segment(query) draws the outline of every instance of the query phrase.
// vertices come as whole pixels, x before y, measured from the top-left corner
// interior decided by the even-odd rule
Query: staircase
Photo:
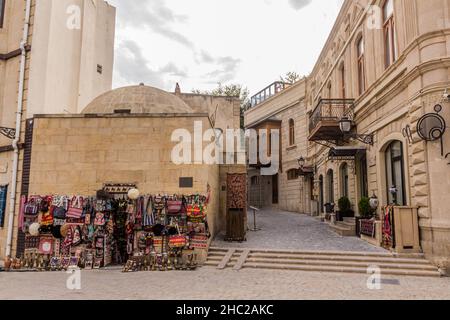
[[[344,218],[343,221],[337,221],[335,225],[330,224],[330,228],[335,232],[341,236],[347,237],[356,236],[356,222],[355,218]]]
[[[413,254],[401,255],[390,253],[369,253],[347,252],[323,252],[301,251],[275,250],[249,249],[236,249],[214,248],[210,248],[208,258],[205,265],[222,269],[232,268],[236,270],[248,268],[279,270],[351,273],[357,273],[368,274],[367,268],[370,266],[376,266],[380,268],[382,275],[412,276],[431,277],[441,277],[440,273],[437,268],[428,262],[422,254]]]

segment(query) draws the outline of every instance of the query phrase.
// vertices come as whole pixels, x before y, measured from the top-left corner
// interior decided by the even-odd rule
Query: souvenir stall
[[[207,220],[207,207],[210,196],[192,195],[140,195],[137,189],[132,188],[125,194],[101,191],[94,197],[53,195],[21,197],[20,226],[26,235],[24,256],[20,259],[6,261],[8,269],[36,270],[43,271],[66,270],[73,267],[89,269],[97,269],[111,265],[124,265],[123,271],[182,270],[191,270],[197,267],[197,253],[207,250],[209,235]]]

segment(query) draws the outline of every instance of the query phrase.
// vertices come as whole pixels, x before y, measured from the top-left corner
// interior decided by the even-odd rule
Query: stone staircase
[[[230,268],[237,270],[248,268],[279,270],[303,271],[326,272],[351,273],[357,273],[368,274],[367,268],[370,266],[376,266],[380,268],[382,275],[409,276],[434,277],[440,277],[441,275],[437,268],[427,261],[422,254],[409,254],[401,255],[390,253],[369,253],[347,252],[323,252],[301,251],[277,250],[249,249],[234,249],[218,248],[212,247],[209,251],[208,258],[204,265],[224,269]]]
[[[356,222],[355,218],[344,218],[343,221],[338,221],[334,224],[336,225],[329,224],[330,228],[335,232],[340,235],[346,237],[356,236]]]

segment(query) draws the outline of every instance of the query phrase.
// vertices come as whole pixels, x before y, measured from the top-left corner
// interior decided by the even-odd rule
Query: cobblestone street
[[[247,241],[242,243],[231,243],[223,241],[224,234],[218,235],[213,243],[213,246],[222,247],[242,248],[281,249],[289,249],[313,251],[344,251],[367,252],[385,252],[384,249],[373,246],[358,238],[354,237],[342,237],[331,231],[327,225],[314,218],[302,214],[269,210],[262,210],[257,213],[257,227],[262,229],[256,232],[250,231],[247,234]],[[253,212],[249,209],[248,216],[248,225],[253,229]]]
[[[431,278],[396,276],[382,276],[382,290],[370,290],[367,286],[368,275],[364,274],[332,273],[254,269],[243,269],[238,271],[230,269],[221,270],[211,267],[202,267],[195,271],[152,272],[122,273],[120,268],[110,268],[106,270],[81,271],[81,290],[68,290],[65,284],[70,275],[63,272],[46,272],[12,273],[0,272],[0,299],[95,299],[212,299],[246,299],[250,300],[293,299],[330,299],[335,300],[360,299],[450,299],[450,278]],[[372,246],[356,238],[343,238],[330,231],[326,225],[311,217],[292,213],[264,211],[258,215],[258,226],[263,229],[258,232],[250,232],[246,243],[229,243],[216,239],[213,245],[222,246],[276,249],[319,250],[330,251],[366,251],[375,252],[384,250]],[[248,224],[252,225],[253,221],[251,216]]]
[[[366,284],[368,276],[364,275],[260,270],[218,270],[207,266],[196,271],[188,272],[158,272],[122,273],[118,270],[81,271],[81,290],[68,290],[65,285],[69,275],[62,272],[30,273],[0,273],[0,299],[89,299],[226,299],[390,299],[450,299],[450,278],[441,278],[388,277],[385,279],[398,279],[400,284],[383,284],[381,290],[368,290]]]

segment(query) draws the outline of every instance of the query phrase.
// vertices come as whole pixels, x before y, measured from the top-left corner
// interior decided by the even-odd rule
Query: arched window
[[[394,0],[386,0],[383,7],[384,36],[385,50],[385,64],[386,68],[393,64],[397,59],[397,54],[396,35],[395,31],[394,8]]]
[[[290,119],[289,122],[289,146],[293,146],[295,143],[295,123],[293,119]]]
[[[328,202],[330,203],[334,203],[334,174],[333,170],[329,169],[327,173],[327,182],[328,198]]]
[[[404,164],[403,143],[399,141],[393,141],[387,148],[385,154],[386,172],[387,194],[388,200],[390,204],[395,204],[403,206],[407,205],[406,200],[406,194]]]
[[[341,183],[341,196],[344,197],[349,197],[349,180],[348,167],[347,163],[344,163],[341,167],[340,171]]]
[[[357,53],[358,61],[357,59],[358,67],[358,80],[359,94],[361,95],[365,92],[366,88],[365,69],[365,51],[364,38],[361,36],[359,40],[357,42]]]

